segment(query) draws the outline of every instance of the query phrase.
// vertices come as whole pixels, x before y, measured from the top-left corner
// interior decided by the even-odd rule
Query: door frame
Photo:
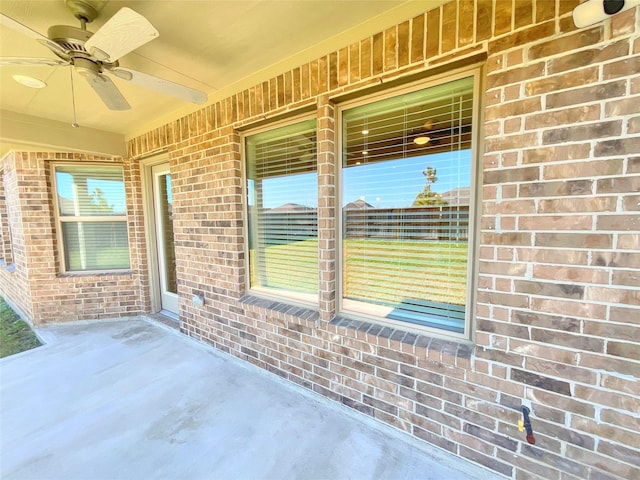
[[[149,282],[149,289],[151,313],[157,313],[162,311],[162,304],[160,276],[157,247],[158,241],[155,225],[156,217],[156,212],[154,202],[153,188],[154,178],[152,171],[153,167],[162,164],[169,163],[169,157],[166,152],[154,156],[145,158],[140,161],[143,206],[144,228],[146,242]]]

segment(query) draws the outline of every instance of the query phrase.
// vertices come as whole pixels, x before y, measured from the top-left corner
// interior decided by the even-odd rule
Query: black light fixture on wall
[[[604,20],[610,16],[640,5],[640,0],[588,0],[576,7],[573,11],[573,16],[574,24],[579,28],[583,28],[597,23]]]

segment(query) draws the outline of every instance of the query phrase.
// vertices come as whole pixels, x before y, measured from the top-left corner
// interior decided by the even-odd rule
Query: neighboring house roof
[[[470,187],[461,187],[442,193],[441,199],[447,202],[451,206],[470,205]]]
[[[309,212],[314,211],[317,209],[303,205],[294,203],[287,203],[280,206],[271,209],[265,210],[265,213],[292,213]]]
[[[357,200],[349,203],[344,206],[343,209],[352,210],[374,209],[375,207],[372,205],[364,201],[364,200],[359,199]]]

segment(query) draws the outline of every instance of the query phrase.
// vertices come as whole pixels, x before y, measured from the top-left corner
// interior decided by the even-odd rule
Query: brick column
[[[335,218],[336,210],[336,190],[335,181],[336,177],[335,148],[335,107],[330,101],[328,96],[320,96],[318,100],[318,127],[317,155],[318,177],[318,203],[319,279],[319,308],[321,321],[328,322],[335,315],[336,309],[336,223]]]

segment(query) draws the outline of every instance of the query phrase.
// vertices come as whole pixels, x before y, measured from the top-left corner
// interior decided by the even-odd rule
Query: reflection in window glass
[[[56,170],[56,180],[59,210],[60,215],[78,216],[109,215],[126,215],[124,184],[122,176],[122,169],[110,167],[86,167],[58,166]]]
[[[316,120],[309,120],[247,137],[246,144],[249,244],[250,286],[278,293],[313,296],[317,294],[318,270],[317,213]]]
[[[457,333],[464,333],[468,277],[469,239],[469,218],[471,205],[473,76],[434,87],[343,111],[342,204],[343,308]]]
[[[83,271],[125,269],[130,267],[130,261],[126,215],[126,203],[122,168],[110,166],[81,166],[59,165],[55,167],[55,179],[58,213],[63,249],[65,271]]]

